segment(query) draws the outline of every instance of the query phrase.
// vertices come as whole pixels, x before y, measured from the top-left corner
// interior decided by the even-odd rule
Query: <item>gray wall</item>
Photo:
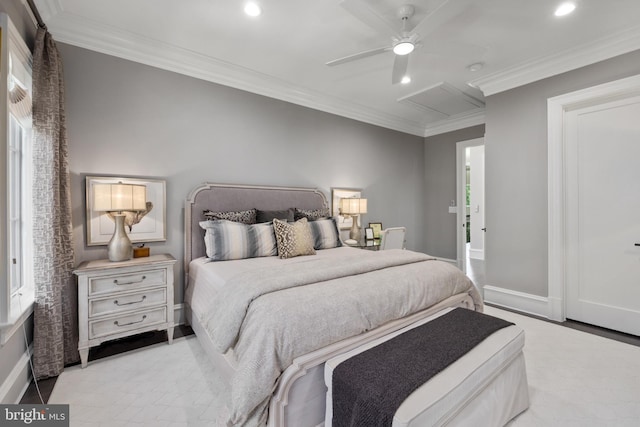
[[[382,222],[385,227],[402,225],[408,228],[407,247],[424,251],[423,201],[424,197],[424,139],[177,74],[68,45],[59,44],[64,63],[67,114],[72,182],[73,228],[77,262],[106,257],[106,247],[86,247],[85,242],[85,196],[84,179],[86,175],[111,175],[155,177],[167,180],[167,242],[149,244],[152,253],[168,252],[181,261],[183,254],[183,203],[191,189],[205,181],[252,184],[319,187],[330,197],[330,187],[361,187],[370,204],[362,222]],[[176,301],[182,301],[182,265],[176,272]]]
[[[425,252],[431,255],[454,260],[457,258],[456,237],[456,215],[447,212],[451,200],[456,200],[456,142],[484,137],[484,125],[472,127],[425,138],[425,192],[426,196],[424,209],[425,215],[424,219],[425,233]]]
[[[547,208],[547,98],[556,96],[640,73],[640,50],[495,95],[486,98],[486,128],[485,143],[486,175],[486,278],[489,285],[546,297],[548,293]]]

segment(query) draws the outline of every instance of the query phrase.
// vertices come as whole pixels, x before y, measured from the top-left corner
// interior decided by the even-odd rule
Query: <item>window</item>
[[[0,345],[7,339],[18,320],[30,312],[34,296],[32,271],[33,261],[29,255],[33,245],[31,199],[32,168],[31,131],[32,124],[31,109],[32,76],[31,71],[31,55],[28,49],[6,15],[0,15],[0,29],[1,51],[0,62],[2,74],[0,113],[0,127],[9,131],[0,133],[2,151],[1,155],[0,172],[3,176],[4,185],[0,184],[1,208],[0,241],[8,242],[0,250],[1,260],[0,271],[2,275],[0,282]]]
[[[10,114],[9,138],[10,142],[9,147],[9,160],[8,164],[10,177],[8,189],[9,193],[9,240],[10,244],[9,251],[9,273],[10,293],[12,296],[24,286],[22,279],[22,261],[23,257],[22,248],[22,197],[22,154],[26,131],[20,124],[13,114]]]

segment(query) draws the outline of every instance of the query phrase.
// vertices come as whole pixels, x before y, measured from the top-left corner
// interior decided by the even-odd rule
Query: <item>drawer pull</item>
[[[131,323],[120,324],[117,320],[113,322],[116,326],[121,327],[126,326],[143,322],[146,319],[147,315],[143,315],[142,319],[139,321],[129,322]]]
[[[141,283],[146,279],[146,276],[142,276],[141,280],[137,281],[135,281],[120,283],[119,284],[118,279],[115,279],[114,282],[117,285],[127,285]]]
[[[118,300],[115,300],[114,303],[115,305],[122,306],[128,305],[135,304],[143,302],[146,298],[146,295],[143,295],[141,299],[139,301],[135,301],[124,303],[119,303]]]

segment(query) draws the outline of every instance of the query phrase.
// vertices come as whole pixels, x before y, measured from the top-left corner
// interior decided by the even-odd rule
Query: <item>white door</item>
[[[466,228],[466,189],[467,175],[466,171],[467,159],[466,152],[471,147],[484,146],[484,138],[478,138],[472,140],[460,141],[456,143],[456,207],[449,207],[449,212],[456,212],[456,218],[458,223],[456,241],[457,239],[457,263],[458,267],[467,274]],[[483,176],[482,181],[484,184],[484,166],[483,169]],[[484,228],[483,224],[480,228]],[[483,242],[483,250],[484,248],[484,240]],[[482,222],[485,222],[483,217]]]
[[[630,98],[581,108],[568,113],[566,126],[567,204],[566,226],[567,234],[567,275],[566,318],[572,319],[640,336],[640,245],[640,194],[640,95]]]
[[[470,178],[470,201],[469,205],[470,223],[470,241],[469,258],[484,260],[484,237],[485,233],[484,208],[484,145],[466,148],[469,152]]]

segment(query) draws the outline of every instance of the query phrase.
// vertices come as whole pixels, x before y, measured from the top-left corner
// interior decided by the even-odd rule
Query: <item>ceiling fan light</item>
[[[397,55],[406,55],[410,53],[414,50],[415,46],[412,42],[408,41],[402,41],[398,43],[393,47],[393,52]]]
[[[247,3],[246,3],[244,7],[244,11],[247,15],[252,17],[256,17],[261,15],[262,11],[261,7],[255,2],[251,1]]]
[[[571,13],[575,10],[576,6],[576,4],[572,2],[565,2],[560,5],[556,10],[554,14],[557,17],[565,16]]]

